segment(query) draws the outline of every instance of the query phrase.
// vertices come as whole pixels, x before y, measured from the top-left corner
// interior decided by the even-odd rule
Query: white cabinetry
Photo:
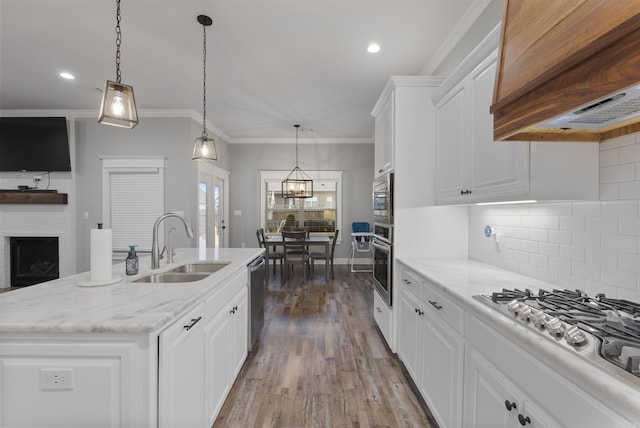
[[[493,118],[489,111],[492,99],[498,52],[492,47],[497,44],[497,35],[483,43],[463,62],[443,85],[436,97],[436,124],[437,131],[436,156],[437,160],[436,197],[438,204],[446,204],[529,200],[598,199],[599,185],[599,151],[597,143],[566,143],[507,141],[496,142],[493,138]]]
[[[375,176],[378,177],[388,172],[393,170],[394,164],[394,137],[393,133],[394,119],[394,97],[391,93],[383,102],[378,113],[375,118],[374,138],[375,152],[375,159],[374,163],[375,169]]]
[[[463,327],[464,313],[462,308],[436,290],[429,282],[400,265],[400,293],[398,343],[398,354],[432,412],[441,427],[462,427],[462,393],[463,379],[462,375],[464,350]]]
[[[159,335],[160,352],[159,361],[159,426],[170,428],[178,426],[191,427],[203,427],[204,385],[204,351],[203,328],[204,304],[199,304]]]
[[[392,313],[390,308],[386,304],[378,292],[374,290],[373,293],[374,300],[373,308],[374,314],[374,318],[383,336],[389,344],[391,339],[392,317]]]
[[[225,286],[208,298],[205,303],[207,318],[204,330],[205,340],[205,415],[207,422],[206,426],[212,426],[247,355],[248,331],[248,301],[247,278],[246,272],[240,272]]]
[[[503,427],[523,426],[552,428],[557,427],[632,427],[633,425],[608,407],[600,400],[593,397],[542,362],[473,316],[467,318],[467,347],[464,392],[465,408],[464,425],[470,427]]]

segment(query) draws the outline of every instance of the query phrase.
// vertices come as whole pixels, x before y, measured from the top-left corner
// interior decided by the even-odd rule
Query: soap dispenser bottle
[[[136,245],[129,245],[130,250],[126,259],[126,275],[137,275],[139,268],[139,260],[135,250]]]

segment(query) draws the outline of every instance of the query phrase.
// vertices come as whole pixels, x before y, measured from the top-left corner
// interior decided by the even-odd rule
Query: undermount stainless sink
[[[230,264],[230,262],[201,262],[199,263],[191,263],[179,266],[169,271],[169,272],[182,273],[213,273],[218,271],[226,266]]]
[[[165,272],[163,273],[151,274],[140,278],[132,282],[143,283],[178,283],[193,282],[201,280],[209,276],[209,273],[195,273],[173,272]]]

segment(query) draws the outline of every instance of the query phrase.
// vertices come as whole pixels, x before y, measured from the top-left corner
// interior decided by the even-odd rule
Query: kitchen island
[[[0,426],[130,427],[183,426],[210,426],[246,357],[248,345],[248,263],[263,253],[261,249],[222,249],[178,249],[173,264],[151,271],[149,257],[141,258],[139,275],[128,277],[124,275],[124,264],[113,265],[113,277],[121,276],[122,280],[114,284],[94,287],[79,287],[91,278],[88,272],[0,294]],[[165,272],[184,264],[205,261],[229,264],[199,281],[176,283],[143,283],[134,281],[151,273]]]
[[[433,260],[414,258],[404,258],[398,261],[398,291],[399,297],[398,354],[439,423],[443,427],[475,426],[479,427],[526,426],[562,427],[569,426],[594,427],[640,427],[640,378],[607,363],[598,364],[585,356],[597,345],[591,338],[588,346],[574,348],[565,344],[563,338],[549,335],[546,328],[538,328],[518,313],[501,312],[486,304],[479,296],[516,288],[537,293],[539,289],[552,290],[558,287],[551,284],[471,260]]]

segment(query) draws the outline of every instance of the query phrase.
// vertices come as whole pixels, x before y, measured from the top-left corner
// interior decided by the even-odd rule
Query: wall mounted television
[[[70,155],[66,117],[0,117],[0,171],[9,171],[13,172],[22,171],[42,172],[53,171],[71,171]]]

